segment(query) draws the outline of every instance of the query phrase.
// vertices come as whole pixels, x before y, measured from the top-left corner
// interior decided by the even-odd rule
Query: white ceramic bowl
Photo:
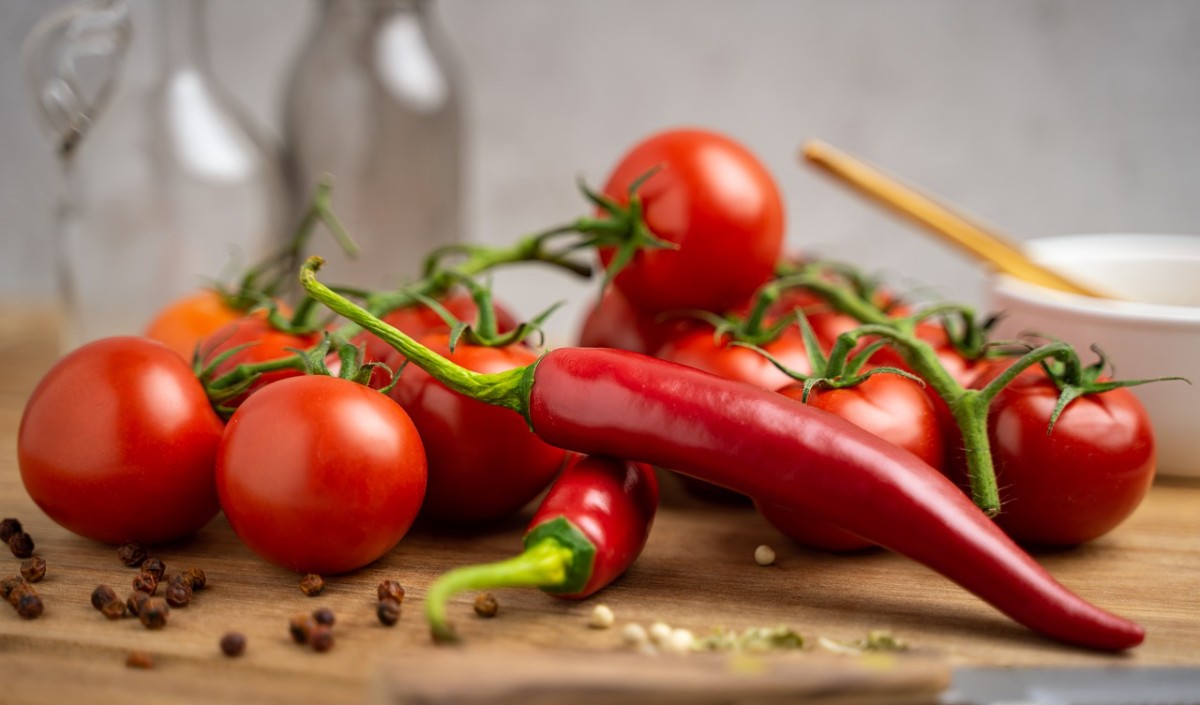
[[[1024,331],[1034,331],[1063,339],[1078,349],[1086,365],[1096,359],[1087,347],[1098,343],[1113,363],[1119,379],[1183,376],[1194,384],[1175,381],[1153,383],[1132,388],[1148,410],[1158,439],[1158,475],[1200,477],[1200,236],[1143,234],[1091,234],[1060,236],[1027,241],[1024,246],[1031,257],[1081,281],[1118,295],[1122,300],[1102,300],[1055,291],[998,274],[990,282],[987,310],[1006,313],[996,328],[997,339],[1011,338]]]

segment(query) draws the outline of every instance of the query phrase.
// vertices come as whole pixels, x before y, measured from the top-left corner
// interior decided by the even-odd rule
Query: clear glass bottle
[[[85,28],[95,28],[97,16],[88,12],[100,5],[106,13],[123,7],[123,2],[82,3],[40,25],[26,44],[27,69],[43,119],[53,127],[65,178],[65,193],[58,220],[57,265],[66,316],[65,347],[111,334],[139,334],[158,309],[171,299],[258,260],[285,238],[287,211],[286,187],[279,153],[255,129],[214,81],[208,62],[206,42],[206,0],[157,0],[123,9],[134,27],[130,63],[123,68],[116,61],[98,81],[112,97],[106,102],[62,99],[79,88],[76,61],[87,57]]]
[[[461,240],[461,172],[463,153],[460,91],[451,56],[431,19],[431,0],[324,0],[317,27],[295,66],[287,94],[284,130],[293,212],[300,212],[322,175],[331,175],[333,206],[362,250],[355,260],[327,245],[328,239],[314,237],[315,251],[328,259],[325,275],[329,281],[369,288],[391,288],[419,273],[423,257],[434,248]]]

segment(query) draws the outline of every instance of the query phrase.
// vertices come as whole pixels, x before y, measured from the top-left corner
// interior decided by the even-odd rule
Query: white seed
[[[774,564],[776,557],[776,552],[769,546],[764,544],[758,546],[755,550],[754,555],[755,561],[762,566],[768,566]]]
[[[615,619],[614,614],[610,608],[603,604],[598,604],[593,609],[589,621],[589,627],[596,629],[607,629],[613,626]]]
[[[669,640],[664,646],[665,648],[673,653],[682,654],[690,653],[694,640],[694,635],[688,630],[683,628],[679,628],[672,631]]]
[[[673,632],[672,628],[667,624],[661,621],[656,621],[651,626],[649,630],[649,638],[653,643],[661,646],[666,644],[670,639]]]
[[[622,638],[625,643],[631,646],[640,646],[648,644],[649,637],[645,628],[638,623],[627,623],[622,629]]]

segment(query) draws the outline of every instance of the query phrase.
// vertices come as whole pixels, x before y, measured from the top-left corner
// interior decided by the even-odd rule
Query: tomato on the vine
[[[1157,461],[1152,425],[1142,404],[1128,388],[1085,394],[1067,404],[1051,430],[1050,421],[1060,390],[1039,366],[1023,371],[992,400],[988,417],[988,433],[1002,508],[995,521],[1015,540],[1026,545],[1068,546],[1099,538],[1120,524],[1139,506],[1152,481]],[[1004,369],[998,364],[971,384],[981,389]]]
[[[217,330],[242,318],[246,313],[229,305],[220,293],[212,289],[201,289],[171,302],[161,310],[145,329],[145,336],[161,342],[181,356],[184,360],[191,361],[199,344]]]
[[[390,394],[410,415],[424,442],[429,464],[429,483],[422,516],[450,523],[477,523],[497,519],[516,512],[550,484],[563,465],[565,452],[542,441],[530,431],[524,418],[510,410],[476,401],[452,391],[417,367],[408,365]],[[497,373],[532,364],[538,353],[519,343],[501,347],[473,345],[461,340],[451,354],[448,335],[436,333],[420,338],[418,342],[469,370],[481,373]],[[387,363],[395,370],[404,359],[398,352]]]
[[[624,205],[629,202],[629,188],[653,169],[658,169],[636,189],[642,203],[644,221],[655,238],[675,244],[678,249],[653,249],[637,251],[613,282],[638,308],[651,313],[688,309],[722,312],[744,301],[772,275],[782,252],[784,229],[784,203],[774,179],[762,163],[743,146],[723,135],[698,129],[672,129],[647,138],[622,157],[603,189],[604,195]],[[611,247],[600,251],[602,262],[609,266],[615,253]]]
[[[398,308],[383,315],[380,319],[414,339],[434,332],[449,331],[450,327],[442,317],[431,307],[420,302]],[[435,300],[456,319],[469,323],[476,321],[479,311],[478,306],[469,292],[461,289],[456,289]],[[369,361],[385,362],[394,352],[393,348],[373,334],[364,331],[355,336],[352,343],[364,345],[364,359]],[[505,305],[492,301],[492,308],[498,334],[514,330],[517,325],[516,319]]]
[[[91,342],[66,355],[44,376],[27,402],[18,433],[18,459],[23,483],[34,502],[55,522],[84,537],[113,544],[132,541],[156,545],[191,535],[204,526],[219,511],[212,470],[223,427],[189,365],[166,346],[146,338],[114,337]]]
[[[213,361],[224,352],[243,346],[213,368],[211,379],[216,379],[243,364],[256,364],[295,356],[294,350],[306,350],[321,340],[321,332],[297,333],[278,330],[263,316],[251,314],[220,328],[205,339],[199,348],[202,362]],[[284,379],[305,374],[302,368],[269,371],[261,374],[245,393],[232,400],[223,402],[226,406],[235,407],[242,403],[246,397],[265,386]]]
[[[257,555],[275,564],[297,572],[342,573],[365,566],[391,550],[407,532],[419,511],[426,486],[426,461],[421,439],[407,414],[383,393],[347,380],[320,375],[309,375],[272,383],[247,399],[231,417],[220,444],[216,465],[216,485],[223,510],[235,534]]]
[[[917,382],[897,374],[877,373],[866,378],[856,385],[842,388],[814,387],[806,403],[839,416],[872,433],[911,452],[933,467],[941,469],[943,461],[943,440],[935,410]],[[768,497],[756,502],[761,514],[777,529],[802,545],[822,550],[840,552],[859,550],[871,547],[871,543],[826,522],[771,504]],[[793,384],[779,390],[781,394],[799,401],[803,399],[803,384]]]

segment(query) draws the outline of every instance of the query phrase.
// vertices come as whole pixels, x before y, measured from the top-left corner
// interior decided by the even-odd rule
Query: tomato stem
[[[534,365],[519,367],[499,373],[483,374],[468,370],[432,351],[401,331],[381,320],[375,315],[342,296],[316,279],[315,274],[323,262],[322,258],[315,256],[309,258],[300,270],[300,280],[303,287],[312,297],[340,315],[374,334],[450,389],[476,400],[511,409],[527,417],[528,401],[528,388]]]
[[[552,588],[565,582],[575,553],[555,538],[547,538],[530,546],[522,553],[511,558],[489,564],[465,566],[447,572],[434,582],[425,596],[425,611],[426,617],[437,640],[453,639],[453,634],[446,617],[446,604],[451,597],[463,591],[502,587],[529,587]]]

